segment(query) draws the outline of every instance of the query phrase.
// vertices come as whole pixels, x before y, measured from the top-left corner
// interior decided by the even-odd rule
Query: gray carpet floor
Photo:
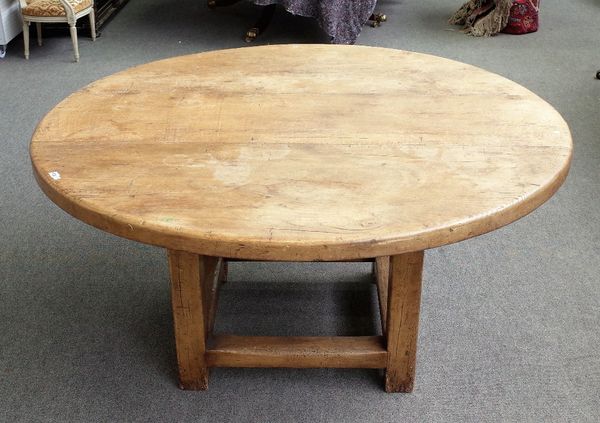
[[[14,39],[0,65],[0,422],[22,422],[227,421],[238,422],[600,422],[600,82],[593,78],[600,65],[600,0],[542,0],[540,32],[524,36],[503,35],[484,39],[467,37],[445,22],[462,0],[381,0],[378,8],[388,14],[389,22],[377,30],[366,26],[357,43],[431,53],[476,65],[518,81],[554,105],[570,124],[575,144],[574,163],[568,180],[556,196],[530,216],[493,233],[426,253],[416,386],[413,394],[384,394],[379,370],[214,369],[208,392],[188,392],[177,389],[174,346],[165,251],[120,239],[86,226],[54,206],[39,190],[31,174],[27,145],[37,122],[61,99],[90,82],[133,65],[187,53],[243,46],[242,35],[258,13],[249,3],[211,12],[202,0],[132,0],[104,29],[95,43],[81,33],[81,63],[71,63],[71,45],[67,33],[48,37],[41,48],[32,43],[30,61],[23,60],[22,38]],[[377,330],[375,295],[366,264],[235,263],[221,299],[217,329],[256,334],[366,334]],[[257,44],[329,41],[313,21],[281,13]]]

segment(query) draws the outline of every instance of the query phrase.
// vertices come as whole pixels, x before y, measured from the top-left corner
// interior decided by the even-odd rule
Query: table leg
[[[420,251],[391,256],[390,260],[386,335],[388,357],[385,378],[385,392],[412,392],[415,374],[416,358],[422,275],[424,252]]]
[[[199,390],[204,390],[208,388],[208,371],[205,360],[206,342],[206,329],[203,293],[202,284],[206,283],[202,279],[205,275],[206,259],[202,256],[181,251],[169,250],[168,254],[171,282],[171,294],[179,376],[179,385],[182,389]]]
[[[377,257],[374,262],[376,271],[375,274],[375,281],[377,285],[378,298],[379,300],[380,317],[382,328],[382,333],[386,334],[388,298],[388,294],[389,288],[388,283],[390,271],[390,256],[385,256],[383,257]]]

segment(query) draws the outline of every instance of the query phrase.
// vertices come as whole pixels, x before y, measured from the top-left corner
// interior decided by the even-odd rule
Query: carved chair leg
[[[29,60],[29,22],[25,21],[23,23],[23,29],[24,49],[24,53],[25,59]]]
[[[371,26],[374,28],[379,27],[382,23],[387,21],[387,17],[385,14],[379,13],[374,13],[367,19],[371,22]]]
[[[37,22],[36,25],[37,38],[38,46],[42,46],[42,26],[40,22]]]
[[[258,36],[264,32],[270,23],[274,15],[276,8],[276,4],[264,6],[261,14],[258,20],[253,27],[248,30],[246,34],[245,41],[250,42],[254,41]]]
[[[95,14],[93,8],[90,12],[89,17],[90,26],[92,41],[95,41],[96,39],[96,35],[95,18]]]
[[[75,24],[76,23],[74,23],[70,25],[70,33],[72,41],[74,52],[74,54],[75,62],[79,62],[79,51],[78,47],[77,30]]]

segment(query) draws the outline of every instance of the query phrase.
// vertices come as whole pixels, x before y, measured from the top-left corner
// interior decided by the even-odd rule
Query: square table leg
[[[206,390],[208,386],[208,370],[205,359],[207,326],[204,294],[202,285],[206,283],[201,279],[205,277],[206,258],[198,255],[181,251],[169,250],[168,254],[171,282],[171,296],[179,376],[179,385],[181,389],[198,390]]]
[[[424,252],[418,251],[390,257],[388,286],[386,336],[388,357],[385,375],[385,392],[412,392],[415,375],[416,358],[422,275]]]
[[[377,257],[374,262],[375,273],[374,278],[377,288],[379,303],[380,317],[382,328],[382,333],[386,334],[387,317],[388,295],[389,286],[388,285],[390,269],[390,256],[385,256],[383,257]]]

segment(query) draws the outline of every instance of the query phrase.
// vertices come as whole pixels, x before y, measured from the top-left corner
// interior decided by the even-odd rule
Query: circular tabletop
[[[80,220],[117,235],[153,245],[207,255],[256,260],[346,260],[398,254],[440,246],[488,232],[526,215],[551,197],[565,179],[570,165],[572,146],[568,125],[547,102],[510,80],[469,65],[429,55],[381,48],[331,45],[281,45],[224,50],[173,58],[135,67],[97,81],[66,98],[41,121],[33,136],[30,149],[35,176],[42,189],[55,203]]]

